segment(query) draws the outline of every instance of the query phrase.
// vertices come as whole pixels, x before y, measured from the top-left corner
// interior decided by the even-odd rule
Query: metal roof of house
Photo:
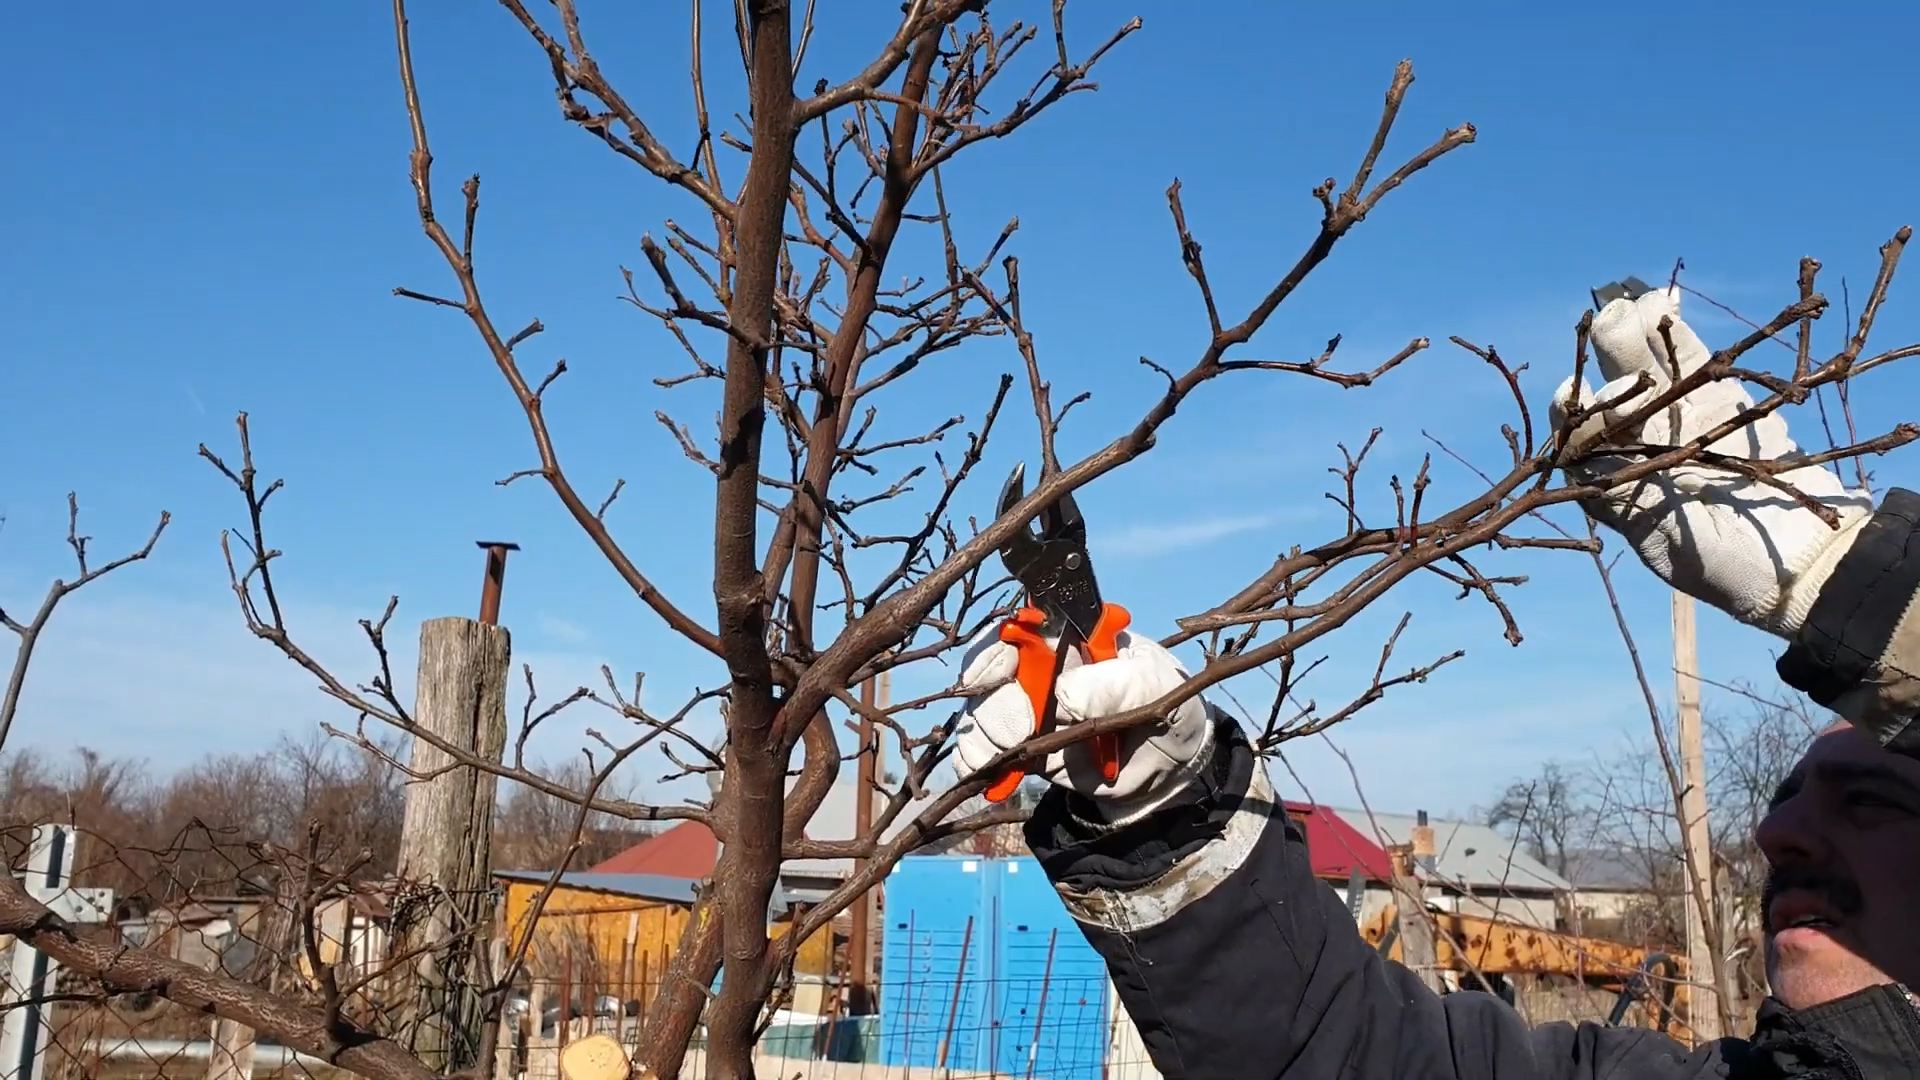
[[[1649,890],[1649,869],[1622,853],[1591,849],[1568,851],[1567,877],[1577,889],[1589,891],[1645,892]]]
[[[712,875],[718,853],[714,834],[704,823],[685,820],[588,868],[587,873],[615,878],[701,879]],[[1288,811],[1304,821],[1315,876],[1344,881],[1356,867],[1365,879],[1384,882],[1390,878],[1388,859],[1369,831],[1355,826],[1331,808],[1303,802],[1286,801]],[[853,785],[840,783],[832,789],[807,830],[813,839],[837,840],[852,839]],[[851,869],[852,859],[794,859],[783,862],[783,877],[832,880],[844,877]],[[922,806],[908,806],[887,831],[887,839],[906,829]],[[791,881],[787,881],[788,898],[808,903],[824,895],[822,889],[800,889]]]
[[[701,879],[712,874],[717,858],[717,841],[710,828],[701,822],[685,820],[589,868],[589,872],[655,875]],[[846,841],[854,839],[856,785],[850,781],[833,785],[805,831],[815,841]],[[852,872],[853,860],[844,858],[803,858],[783,861],[783,873],[794,876],[840,879]],[[890,839],[906,829],[928,804],[924,801],[908,804],[883,833],[882,840]],[[876,813],[884,808],[886,798],[876,792]]]
[[[710,877],[715,866],[717,851],[715,836],[705,823],[684,820],[588,868],[590,872],[600,874],[625,874],[692,879]]]
[[[1559,892],[1572,890],[1572,884],[1521,849],[1514,839],[1484,825],[1429,818],[1435,845],[1435,875],[1439,884],[1476,891],[1518,890]],[[1363,836],[1379,836],[1385,844],[1409,844],[1417,817],[1410,815],[1340,809],[1335,812]]]
[[[1391,880],[1390,862],[1383,848],[1367,835],[1357,830],[1330,807],[1283,799],[1283,806],[1290,816],[1303,824],[1312,873],[1318,878],[1345,882],[1356,869],[1364,880],[1382,882]]]

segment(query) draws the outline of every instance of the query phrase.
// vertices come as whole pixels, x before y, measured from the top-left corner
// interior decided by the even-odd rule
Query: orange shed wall
[[[527,964],[533,977],[546,982],[564,977],[576,988],[576,996],[611,994],[626,1000],[650,1000],[692,914],[687,905],[565,886],[556,888],[542,910]],[[519,941],[543,883],[508,882],[501,914],[509,948]],[[833,963],[833,936],[829,925],[803,943],[795,962],[797,973],[829,974]],[[785,922],[769,927],[771,937],[782,937],[790,927]]]

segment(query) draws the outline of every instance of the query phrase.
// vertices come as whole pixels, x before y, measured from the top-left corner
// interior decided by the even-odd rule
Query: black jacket
[[[1168,1080],[1603,1080],[1679,1080],[1696,1077],[1880,1080],[1920,1076],[1920,1000],[1900,986],[1878,987],[1798,1014],[1768,1001],[1751,1039],[1727,1039],[1692,1050],[1650,1030],[1556,1023],[1529,1028],[1505,1002],[1487,993],[1432,994],[1405,967],[1386,961],[1362,940],[1344,904],[1311,874],[1305,846],[1236,724],[1215,713],[1214,739],[1186,789],[1144,819],[1118,828],[1101,823],[1089,804],[1059,789],[1048,794],[1028,822],[1027,840],[1088,938],[1106,959],[1116,986],[1157,1067]],[[1895,487],[1841,559],[1777,666],[1782,679],[1874,735],[1894,753],[1920,757],[1920,537],[1920,495]]]
[[[1140,821],[1116,829],[1097,822],[1082,799],[1057,789],[1044,797],[1027,826],[1028,842],[1088,938],[1107,961],[1115,985],[1159,1072],[1169,1080],[1677,1080],[1696,1077],[1874,1080],[1920,1076],[1920,1009],[1901,987],[1880,987],[1799,1014],[1768,1001],[1753,1039],[1727,1039],[1692,1050],[1651,1029],[1553,1022],[1529,1028],[1511,1007],[1494,995],[1467,991],[1437,997],[1402,966],[1384,959],[1362,939],[1344,903],[1311,873],[1303,838],[1284,812],[1238,724],[1216,713],[1215,736],[1199,776],[1172,802]]]

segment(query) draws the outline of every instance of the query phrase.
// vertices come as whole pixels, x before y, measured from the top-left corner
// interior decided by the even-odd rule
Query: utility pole
[[[1437,966],[1433,923],[1426,909],[1424,880],[1418,875],[1419,861],[1415,844],[1389,846],[1387,850],[1392,878],[1402,962],[1431,992],[1440,993],[1443,987]]]
[[[861,1014],[873,1009],[870,981],[872,966],[872,943],[871,918],[874,894],[870,890],[858,897],[853,904],[850,919],[849,964],[849,1010]],[[865,711],[858,718],[857,730],[859,742],[855,799],[854,832],[856,838],[865,840],[871,828],[873,813],[873,793],[877,769],[876,727]],[[859,700],[864,710],[876,709],[878,691],[875,679],[869,678],[861,684]],[[863,873],[867,866],[867,859],[855,860],[855,875]]]
[[[1724,984],[1707,920],[1708,913],[1716,911],[1695,634],[1695,600],[1676,590],[1671,595],[1673,662],[1676,677],[1675,710],[1682,790],[1679,799],[1686,885],[1684,899],[1688,959],[1687,1024],[1698,1040],[1705,1043],[1723,1035],[1722,1013],[1732,1004],[1724,1000]]]

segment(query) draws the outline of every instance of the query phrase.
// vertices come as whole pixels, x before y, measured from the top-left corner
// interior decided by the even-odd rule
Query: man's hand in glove
[[[1195,695],[1176,707],[1169,718],[1120,732],[1120,769],[1114,782],[1106,784],[1084,742],[1052,754],[1031,770],[1051,781],[1095,800],[1106,820],[1117,824],[1142,814],[1183,785],[1206,754],[1212,731],[1208,707]],[[998,641],[997,628],[990,628],[967,650],[959,687],[970,696],[956,731],[955,758],[962,775],[971,775],[999,753],[1028,739],[1036,729],[1036,717],[1027,695],[1014,680],[1018,654],[1013,646]],[[1122,631],[1115,659],[1084,665],[1071,653],[1056,685],[1056,719],[1063,726],[1086,719],[1115,715],[1149,705],[1179,687],[1188,675],[1172,654],[1150,639]]]
[[[1619,487],[1585,507],[1596,520],[1620,533],[1661,579],[1746,623],[1788,638],[1799,630],[1821,587],[1872,512],[1868,494],[1848,491],[1828,467],[1808,466],[1781,473],[1777,478],[1835,511],[1841,526],[1834,528],[1784,490],[1722,468],[1691,464]],[[1712,353],[1679,317],[1677,287],[1608,303],[1594,319],[1591,340],[1604,383],[1597,397],[1602,409],[1584,420],[1571,442],[1577,448],[1663,394],[1673,381],[1705,365]],[[1707,383],[1613,440],[1615,446],[1671,447],[1708,433],[1754,404],[1741,382],[1725,379]],[[1781,417],[1773,413],[1708,445],[1710,452],[1732,458],[1775,460],[1800,454]],[[1644,456],[1630,453],[1600,457],[1570,471],[1576,481],[1594,477]],[[1549,417],[1559,430],[1576,389],[1570,377],[1554,395]],[[1589,407],[1597,398],[1583,383],[1577,389],[1579,405]],[[1633,394],[1644,374],[1652,386]]]

